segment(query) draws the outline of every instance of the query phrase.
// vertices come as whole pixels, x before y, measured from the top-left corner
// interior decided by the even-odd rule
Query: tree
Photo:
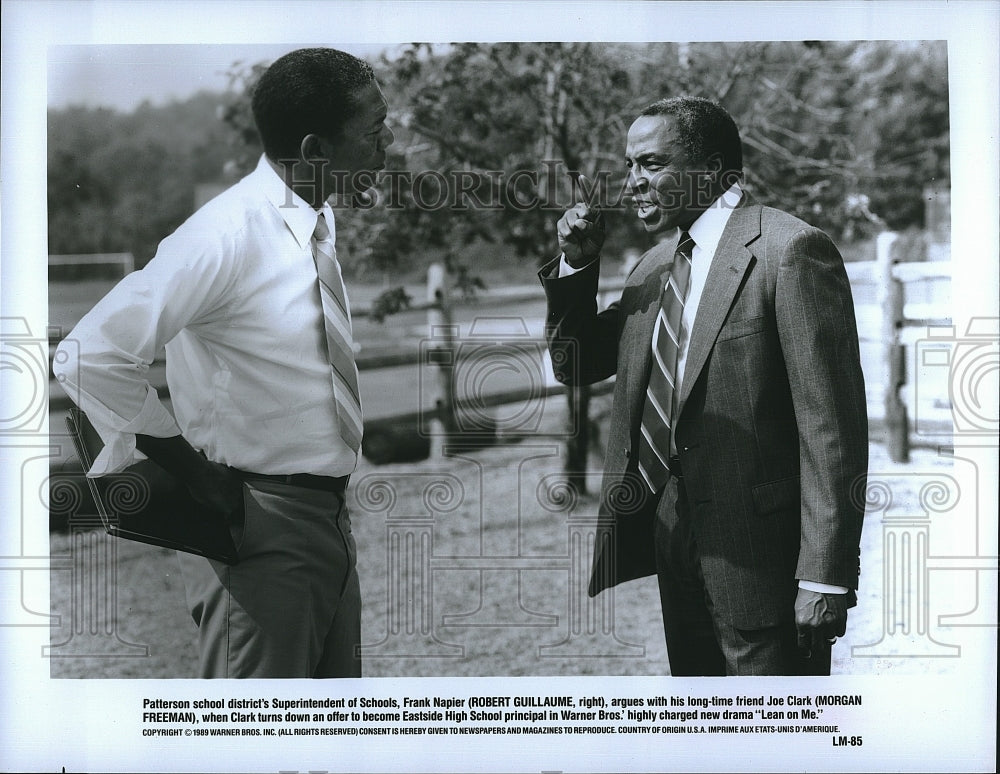
[[[943,41],[886,42],[657,43],[653,44],[542,43],[460,44],[439,48],[414,43],[376,66],[391,103],[390,120],[398,137],[389,157],[390,172],[379,208],[345,214],[339,230],[351,270],[385,272],[436,259],[458,264],[471,250],[503,262],[543,260],[553,250],[552,224],[570,197],[570,171],[602,175],[614,201],[624,179],[623,154],[626,127],[644,104],[659,97],[683,92],[718,98],[736,118],[744,138],[748,187],[763,201],[785,208],[839,236],[855,237],[882,223],[900,229],[923,224],[922,188],[949,179],[947,52]],[[235,180],[256,162],[260,149],[249,108],[249,90],[267,63],[234,63],[229,89],[225,94],[203,94],[162,106],[143,105],[131,113],[75,107],[49,111],[48,140],[49,239],[51,252],[133,252],[140,266],[151,257],[158,241],[191,213],[198,183]],[[614,248],[641,247],[649,243],[621,201],[607,212]],[[441,206],[427,207],[440,173],[452,188]],[[423,180],[422,192],[402,176]]]
[[[160,107],[144,104],[128,114],[102,108],[71,107],[60,111],[48,111],[48,163],[47,176],[49,253],[132,252],[138,266],[143,266],[153,255],[159,241],[184,221],[194,209],[194,194],[197,183],[220,177],[225,156],[225,127],[217,120],[218,96],[204,93]]]
[[[553,250],[552,223],[572,201],[572,172],[583,172],[592,178],[604,176],[608,200],[620,205],[608,212],[614,226],[622,221],[620,201],[625,107],[618,96],[630,78],[614,47],[586,43],[498,44],[457,43],[440,53],[426,45],[415,44],[387,65],[392,90],[407,97],[407,106],[399,118],[413,149],[406,160],[411,169],[432,170],[454,180],[468,181],[468,196],[456,185],[451,209],[421,208],[420,191],[406,201],[408,214],[396,227],[418,232],[422,242],[456,250],[483,243],[502,245],[517,257],[537,261]]]
[[[869,170],[863,192],[869,197],[871,209],[892,229],[924,226],[923,189],[929,185],[947,185],[950,178],[950,149],[947,50],[944,41],[912,41],[891,45],[871,43],[861,44],[852,52],[852,63],[859,74],[847,98],[851,105],[854,130],[863,159]]]

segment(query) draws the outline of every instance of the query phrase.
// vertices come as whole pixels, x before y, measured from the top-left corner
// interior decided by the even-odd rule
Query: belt
[[[330,492],[343,495],[350,479],[350,475],[332,477],[309,474],[262,474],[245,471],[234,468],[230,468],[235,474],[246,480],[254,480],[267,481],[305,488]]]
[[[678,479],[683,479],[683,474],[679,456],[674,455],[669,457],[667,467],[671,476]]]

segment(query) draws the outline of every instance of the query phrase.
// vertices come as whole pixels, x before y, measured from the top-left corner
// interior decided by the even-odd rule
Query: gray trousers
[[[356,649],[360,643],[361,598],[356,563],[356,548],[344,499],[336,494],[266,481],[244,482],[246,520],[242,532],[236,536],[241,562],[233,566],[185,553],[178,553],[189,609],[198,627],[199,675],[206,678],[290,678],[361,677],[361,661]]]
[[[658,505],[654,534],[657,570],[664,630],[671,672],[675,676],[827,675],[830,671],[830,649],[806,657],[797,647],[797,634],[791,604],[785,621],[775,626],[754,630],[739,629],[718,615],[706,588],[701,565],[701,555],[691,528],[691,511],[682,479],[671,477]],[[794,587],[798,581],[789,577],[789,584]]]

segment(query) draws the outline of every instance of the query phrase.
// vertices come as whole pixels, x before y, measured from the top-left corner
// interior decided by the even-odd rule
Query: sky
[[[226,73],[235,62],[253,63],[273,60],[290,51],[309,44],[258,45],[208,44],[171,45],[159,44],[108,44],[102,45],[58,45],[50,47],[48,57],[48,108],[62,108],[71,105],[98,106],[130,111],[146,100],[158,105],[177,99],[183,99],[201,90],[223,91],[227,85]],[[372,61],[389,48],[382,44],[337,45],[336,47]]]

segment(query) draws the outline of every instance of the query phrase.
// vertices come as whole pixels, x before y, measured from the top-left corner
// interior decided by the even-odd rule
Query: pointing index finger
[[[591,222],[596,222],[601,215],[599,190],[599,186],[582,173],[576,172],[572,183],[573,194],[584,206],[585,210],[582,217]]]

